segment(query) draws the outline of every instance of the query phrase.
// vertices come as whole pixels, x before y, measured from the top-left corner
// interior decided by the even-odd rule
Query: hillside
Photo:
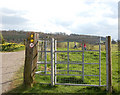
[[[52,38],[52,37],[59,41],[66,41],[64,40],[69,41],[67,40],[72,41],[80,41],[84,40],[85,42],[86,39],[90,41],[91,42],[95,43],[97,41],[96,38],[100,37],[98,36],[83,35],[73,34],[68,35],[64,33],[59,32],[61,33],[53,33],[55,34],[50,33],[36,32],[39,33],[40,40],[41,39],[48,38]],[[30,31],[23,31],[9,30],[10,31],[3,30],[2,32],[3,38],[4,36],[5,41],[10,42],[16,42],[17,43],[24,42],[24,39],[26,39],[26,36],[27,32],[32,32]],[[101,37],[101,39],[103,42],[107,39],[105,37]]]

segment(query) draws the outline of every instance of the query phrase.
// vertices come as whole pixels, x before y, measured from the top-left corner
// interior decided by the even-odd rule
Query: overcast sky
[[[67,34],[73,33],[80,34],[91,35],[95,35],[104,36],[111,35],[113,39],[118,39],[118,0],[0,0],[0,15],[2,15],[2,20],[0,23],[0,27],[1,29],[12,30],[26,30],[42,32],[49,33],[60,32],[64,32]]]

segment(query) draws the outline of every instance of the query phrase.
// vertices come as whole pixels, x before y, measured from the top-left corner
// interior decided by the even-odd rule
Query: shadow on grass
[[[61,69],[65,67],[60,66],[58,67],[57,68],[57,69]]]
[[[12,90],[7,93],[1,95],[15,95],[13,94],[18,95],[26,95],[27,92],[29,94],[27,95],[31,94],[29,95],[35,95],[39,93],[42,93],[39,95],[43,95],[41,94],[46,95],[46,94],[49,95],[51,93],[53,93],[53,95],[56,93],[56,95],[57,95],[57,91],[58,89],[61,90],[63,89],[59,89],[59,85],[55,86],[53,86],[46,84],[35,83],[33,87],[31,88],[26,88],[22,85],[21,85],[16,88]],[[75,94],[73,92],[73,95],[76,95],[74,94],[79,95],[83,94],[82,95],[84,94],[85,95],[118,95],[118,93],[120,93],[120,92],[117,92],[113,89],[113,93],[112,94],[108,94],[108,93],[105,88],[106,87],[88,87],[84,88],[80,88],[78,91],[77,89]],[[62,93],[66,95],[68,93],[60,92]]]
[[[97,95],[95,94],[99,95],[98,94],[106,95],[107,93],[108,92],[104,89],[106,88],[102,89],[99,87],[85,87],[87,88],[83,88],[77,91],[79,93],[83,92],[84,93],[91,93],[93,95]]]
[[[75,83],[80,84],[85,84],[82,79],[79,79],[75,77],[64,77],[62,78],[59,79],[61,80],[57,80],[61,83],[74,83],[77,84]]]
[[[46,84],[35,83],[33,87],[31,88],[27,88],[23,86],[25,85],[22,84],[17,87],[6,93],[1,94],[4,95],[15,95],[13,94],[18,95],[24,95],[26,93],[30,93],[30,94],[33,93],[35,93],[33,95],[36,93],[47,93],[44,91],[52,90],[54,93],[54,90],[59,86],[52,86],[49,84],[50,85]],[[29,95],[29,94],[28,94],[28,95]]]
[[[118,92],[114,89],[113,89],[111,94],[106,90],[106,87],[85,87],[87,88],[83,88],[77,91],[79,93],[83,92],[84,93],[91,93],[92,95],[119,95],[120,93],[120,92]]]

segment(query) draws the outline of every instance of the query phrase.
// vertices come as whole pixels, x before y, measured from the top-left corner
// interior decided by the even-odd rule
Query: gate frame
[[[99,75],[98,74],[99,78],[99,85],[95,85],[83,84],[76,84],[62,83],[56,83],[56,77],[55,80],[55,85],[70,85],[83,86],[100,86],[98,87],[103,86],[107,86],[105,85],[101,85],[101,37],[96,38],[100,40],[98,41],[99,45],[99,50],[85,50],[86,51],[98,51],[99,53],[99,63],[98,62],[97,64],[99,64]],[[83,82],[84,80],[84,64],[87,64],[85,63],[84,63],[84,41],[82,41],[82,51],[76,51],[78,52],[82,52],[82,64],[81,62],[82,66],[82,75],[79,76],[82,76]],[[67,51],[68,58],[67,56],[68,60],[67,63],[68,61],[67,69],[69,74],[69,51],[70,53],[69,48],[69,42],[75,42],[73,41],[62,41],[63,42],[67,42]],[[66,51],[55,51],[55,55],[57,52],[66,52]],[[55,78],[56,76],[56,68],[55,70]],[[56,67],[56,62],[55,63],[55,69]],[[96,63],[90,63],[91,64],[96,64]],[[71,50],[73,51],[71,52],[77,52],[75,51]],[[61,41],[57,41],[60,42],[61,42]],[[98,75],[93,75],[96,76]],[[56,61],[56,57],[55,60]],[[88,74],[87,76],[89,76]],[[55,46],[56,46],[56,45],[55,44]],[[56,50],[56,47],[55,48]],[[62,63],[61,62],[61,64],[62,64]],[[63,75],[64,75],[64,74],[63,73]],[[91,75],[90,74],[90,76],[91,76]],[[88,64],[89,64],[89,63],[88,63]]]

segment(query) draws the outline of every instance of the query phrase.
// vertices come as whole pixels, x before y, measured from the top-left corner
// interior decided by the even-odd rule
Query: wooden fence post
[[[25,57],[24,73],[24,85],[27,87],[32,87],[34,79],[35,71],[37,66],[36,62],[37,64],[37,53],[38,55],[37,49],[38,35],[37,33],[31,32],[32,33],[28,33],[27,38],[26,44]]]
[[[108,89],[109,93],[112,93],[112,64],[111,51],[111,36],[108,36],[107,39],[107,47],[108,49],[107,50],[108,56],[106,57],[108,61],[107,60],[108,64]]]

